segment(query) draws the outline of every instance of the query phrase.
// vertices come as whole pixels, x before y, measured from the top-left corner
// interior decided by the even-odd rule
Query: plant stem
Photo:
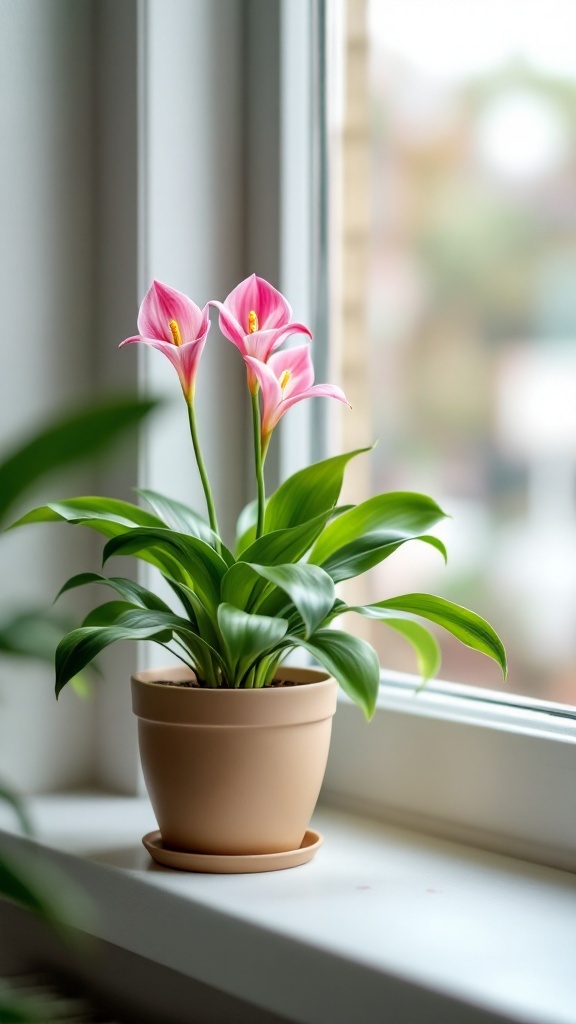
[[[257,484],[258,506],[258,513],[256,539],[260,538],[264,531],[265,501],[264,460],[262,451],[260,425],[260,413],[258,395],[257,393],[251,395],[252,403],[255,467]]]
[[[197,464],[205,496],[210,526],[217,538],[217,548],[219,554],[221,551],[221,545],[214,503],[205,465],[202,456],[198,437],[193,400],[187,402],[191,436]]]

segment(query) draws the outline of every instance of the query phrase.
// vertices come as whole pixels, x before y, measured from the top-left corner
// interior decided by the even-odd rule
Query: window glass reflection
[[[373,0],[368,4],[370,151],[369,375],[373,436],[380,438],[370,490],[408,489],[429,491],[455,518],[443,532],[451,556],[448,571],[433,552],[407,549],[375,570],[369,586],[377,596],[429,589],[480,611],[495,624],[510,651],[510,690],[566,702],[576,702],[576,5],[570,0]],[[491,687],[501,685],[493,666],[443,639],[443,677]],[[388,632],[373,630],[371,638],[386,665],[413,671],[413,662]]]

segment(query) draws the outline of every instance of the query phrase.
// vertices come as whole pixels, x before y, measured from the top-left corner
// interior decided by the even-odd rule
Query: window
[[[81,379],[87,395],[95,385],[149,386],[148,368],[116,350],[117,341],[131,333],[138,302],[152,273],[201,298],[222,293],[252,269],[276,282],[290,295],[296,317],[313,323],[317,380],[337,378],[328,362],[371,343],[368,331],[363,342],[358,319],[373,308],[344,295],[354,325],[329,352],[336,321],[328,321],[329,296],[360,292],[369,220],[360,202],[343,223],[355,242],[345,274],[337,273],[341,250],[326,244],[334,226],[326,215],[340,195],[334,149],[344,109],[341,70],[343,32],[348,23],[360,68],[368,68],[362,4],[219,0],[81,5],[65,0],[61,3],[10,7],[12,49],[3,71],[16,79],[24,61],[30,70],[8,124],[14,159],[2,166],[13,212],[8,219],[11,278],[4,306],[26,310],[28,349],[10,347],[10,373],[1,377],[3,427],[9,433],[14,394],[22,395],[22,423],[41,411],[24,383],[31,358],[41,359],[43,411],[71,402]],[[382,708],[370,726],[344,701],[337,722],[325,797],[564,866],[573,866],[576,846],[575,725],[563,708],[542,704],[520,709],[513,697],[491,704],[480,689],[472,701],[457,684],[433,687],[416,699],[410,678],[396,676],[382,688]],[[115,652],[106,681],[88,706],[71,695],[55,706],[49,672],[31,690],[24,674],[17,692],[10,678],[2,682],[0,774],[27,790],[93,783],[134,792],[137,785],[137,757],[127,678],[142,656],[128,646]],[[215,346],[205,364],[205,394],[200,413],[219,504],[228,504],[228,528],[250,492],[250,450],[237,427],[246,406],[242,370],[235,376],[226,352]],[[97,487],[128,496],[136,479],[183,500],[200,501],[170,370],[154,361],[154,386],[171,397],[151,436]],[[337,438],[336,423],[327,428],[318,403],[301,417],[293,410],[289,432],[277,447],[268,486],[322,452],[324,437],[337,448],[373,439],[372,423],[361,423],[368,436]],[[67,575],[94,564],[92,551],[74,552],[71,569],[61,563],[71,537],[54,531],[53,547],[28,533],[6,566],[27,566],[20,580],[24,597],[36,586],[52,595]],[[399,469],[382,480],[351,478],[354,501],[376,485],[397,486]],[[408,486],[438,493],[425,462],[417,462],[418,477],[409,472]],[[351,425],[366,408],[362,361],[356,364],[358,398]],[[382,446],[390,464],[398,437],[382,423]],[[215,399],[222,374],[232,375],[225,409]],[[194,61],[189,61],[189,39],[203,39]],[[40,577],[31,552],[43,551]],[[358,174],[366,157],[360,149],[354,157]],[[466,511],[455,507],[456,522],[466,524]],[[500,615],[482,608],[499,625]]]
[[[567,703],[576,703],[576,310],[572,280],[576,271],[576,75],[575,12],[569,0],[461,4],[448,0],[424,4],[417,0],[352,0],[348,5],[347,111],[344,138],[344,222],[343,322],[340,355],[344,383],[353,393],[354,415],[341,415],[346,448],[378,439],[378,447],[354,480],[354,495],[401,488],[431,493],[454,518],[441,530],[449,551],[448,570],[433,552],[410,544],[363,581],[366,599],[419,590],[439,593],[484,614],[503,635],[511,661],[506,691]],[[443,677],[484,687],[503,686],[496,667],[443,635]],[[376,624],[363,624],[386,666],[413,671],[411,653]]]

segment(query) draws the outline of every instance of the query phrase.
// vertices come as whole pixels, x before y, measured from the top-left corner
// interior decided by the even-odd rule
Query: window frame
[[[352,702],[342,693],[334,723],[329,761],[321,797],[323,802],[448,838],[555,867],[576,871],[576,710],[566,706],[453,683],[434,681],[418,693],[419,678],[383,669],[376,713],[369,725]],[[344,52],[346,4],[336,4],[327,26],[333,38],[324,40],[326,57],[323,86],[333,97],[327,122],[338,131],[342,125],[343,71],[339,67]],[[331,219],[333,230],[341,229],[337,206],[341,196],[339,181],[330,181],[326,190],[334,206]],[[341,172],[337,154],[330,152],[330,171],[337,180]],[[331,264],[332,276],[337,275],[340,261],[336,257]],[[330,364],[326,351],[320,359],[322,367]],[[327,334],[319,342],[327,345]]]

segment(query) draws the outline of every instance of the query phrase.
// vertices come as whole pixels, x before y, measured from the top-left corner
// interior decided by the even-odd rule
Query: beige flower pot
[[[325,770],[338,688],[335,680],[318,671],[283,667],[277,677],[299,684],[254,690],[219,690],[164,685],[154,680],[182,681],[194,678],[188,669],[181,667],[144,671],[132,677],[132,707],[138,719],[140,753],[146,784],[164,844],[174,850],[221,855],[247,855],[270,854],[299,849],[317,800]]]

